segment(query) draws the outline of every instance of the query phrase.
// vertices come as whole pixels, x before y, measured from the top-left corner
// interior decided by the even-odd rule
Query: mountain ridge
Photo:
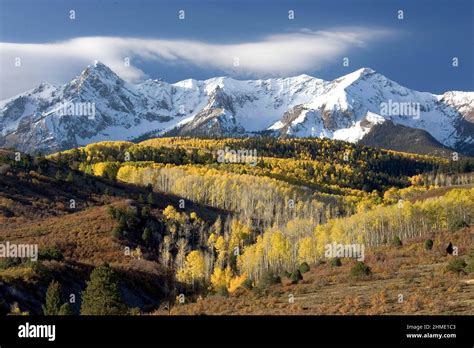
[[[402,86],[370,68],[362,68],[331,81],[327,81],[303,74],[294,77],[259,80],[238,80],[228,77],[219,77],[203,80],[186,79],[172,84],[156,79],[134,84],[125,81],[103,63],[96,61],[70,82],[60,86],[43,83],[35,88],[0,102],[0,147],[13,147],[25,152],[53,152],[104,140],[129,140],[142,137],[148,134],[154,136],[171,135],[224,137],[249,136],[264,132],[278,136],[323,137],[354,142],[360,141],[379,124],[389,121],[397,125],[425,131],[444,147],[474,156],[474,92],[449,91],[439,95],[411,90]],[[94,115],[59,113],[68,103],[75,106],[88,103],[94,105]],[[385,105],[398,107],[398,112],[390,109],[382,115],[382,110]]]

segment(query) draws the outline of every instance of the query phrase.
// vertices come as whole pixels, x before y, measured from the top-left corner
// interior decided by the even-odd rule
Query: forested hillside
[[[71,267],[71,262],[79,262],[82,274],[106,261],[123,276],[137,270],[143,277],[134,280],[142,290],[132,296],[130,283],[122,293],[129,294],[126,305],[142,312],[159,309],[166,301],[167,307],[184,305],[215,296],[237,296],[244,291],[260,293],[273,286],[296,286],[307,281],[304,274],[315,267],[336,267],[353,264],[355,278],[376,273],[380,260],[373,257],[383,251],[403,250],[411,255],[421,244],[438,251],[425,259],[440,266],[446,260],[445,244],[455,242],[459,278],[470,273],[474,266],[469,244],[474,214],[474,160],[466,158],[447,159],[389,151],[324,139],[286,139],[264,138],[232,139],[157,138],[136,144],[129,142],[102,142],[44,157],[32,157],[4,151],[0,159],[0,176],[6,184],[0,191],[1,240],[19,238],[36,241],[46,248],[55,247],[60,256],[60,267]],[[358,261],[327,255],[327,245],[363,245],[368,259]],[[0,272],[2,279],[23,272],[29,265],[11,263]],[[85,310],[78,305],[73,310],[77,313],[93,313],[95,306],[88,303]],[[85,288],[85,274],[76,288]],[[26,308],[35,311],[38,307],[30,303]],[[40,222],[23,224],[33,217]],[[39,275],[32,269],[31,278],[38,279]],[[75,200],[75,208],[68,206],[71,199]],[[42,191],[42,196],[35,198],[33,193]],[[161,288],[150,291],[149,286]]]

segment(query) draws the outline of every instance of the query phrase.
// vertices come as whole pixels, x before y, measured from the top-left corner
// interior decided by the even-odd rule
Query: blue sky
[[[202,79],[223,75],[230,75],[236,78],[261,78],[296,75],[303,73],[329,80],[363,67],[370,67],[405,86],[418,90],[439,93],[449,90],[474,90],[474,17],[472,0],[339,0],[328,1],[308,0],[218,0],[162,1],[140,0],[63,1],[59,0],[0,0],[0,98],[9,97],[41,82],[63,83],[79,73],[89,63],[96,59],[101,60],[127,80],[136,82],[148,78],[160,78],[172,82],[188,78]],[[12,67],[15,57],[21,57],[21,67]],[[459,67],[452,68],[452,57],[459,57]],[[399,9],[404,10],[404,20],[399,20],[396,14]],[[68,12],[75,9],[76,19],[70,21]],[[288,10],[293,10],[296,16],[292,21],[288,19]],[[184,10],[186,18],[179,21],[178,10]],[[344,68],[342,61],[344,57],[349,57],[349,66]],[[131,67],[124,66],[123,59],[130,57]],[[234,66],[235,57],[239,57],[239,67]]]

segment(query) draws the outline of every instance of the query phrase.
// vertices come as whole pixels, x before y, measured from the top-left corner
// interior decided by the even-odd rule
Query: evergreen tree
[[[116,274],[108,264],[105,264],[96,268],[91,272],[90,279],[87,283],[87,287],[82,293],[82,298],[81,315],[116,315],[125,314],[127,310],[126,306],[123,302],[119,293],[118,278]]]
[[[42,308],[44,315],[58,315],[60,310],[61,304],[61,287],[59,283],[53,280],[49,285],[46,294],[45,306],[44,304]]]
[[[427,250],[431,250],[433,247],[433,240],[429,239],[427,240],[425,240],[424,245],[425,249]]]

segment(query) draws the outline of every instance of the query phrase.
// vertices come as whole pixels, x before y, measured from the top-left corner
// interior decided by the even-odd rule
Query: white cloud
[[[204,69],[208,68],[221,70],[231,75],[260,77],[269,76],[285,76],[319,69],[338,60],[351,49],[365,46],[371,41],[389,36],[390,31],[357,27],[358,28],[338,28],[325,31],[313,31],[306,29],[299,32],[274,35],[258,40],[248,42],[227,44],[216,44],[190,40],[172,40],[105,37],[82,37],[60,42],[32,44],[28,43],[0,43],[1,60],[0,65],[0,100],[34,87],[41,82],[63,83],[79,73],[85,66],[95,60],[101,60],[124,79],[135,82],[147,76],[144,72],[133,66],[134,57],[146,61],[154,61],[162,63],[192,65]],[[14,67],[15,57],[22,58],[22,67]],[[132,66],[126,67],[123,62],[125,57],[131,57]],[[234,58],[239,58],[239,67],[234,67]]]

